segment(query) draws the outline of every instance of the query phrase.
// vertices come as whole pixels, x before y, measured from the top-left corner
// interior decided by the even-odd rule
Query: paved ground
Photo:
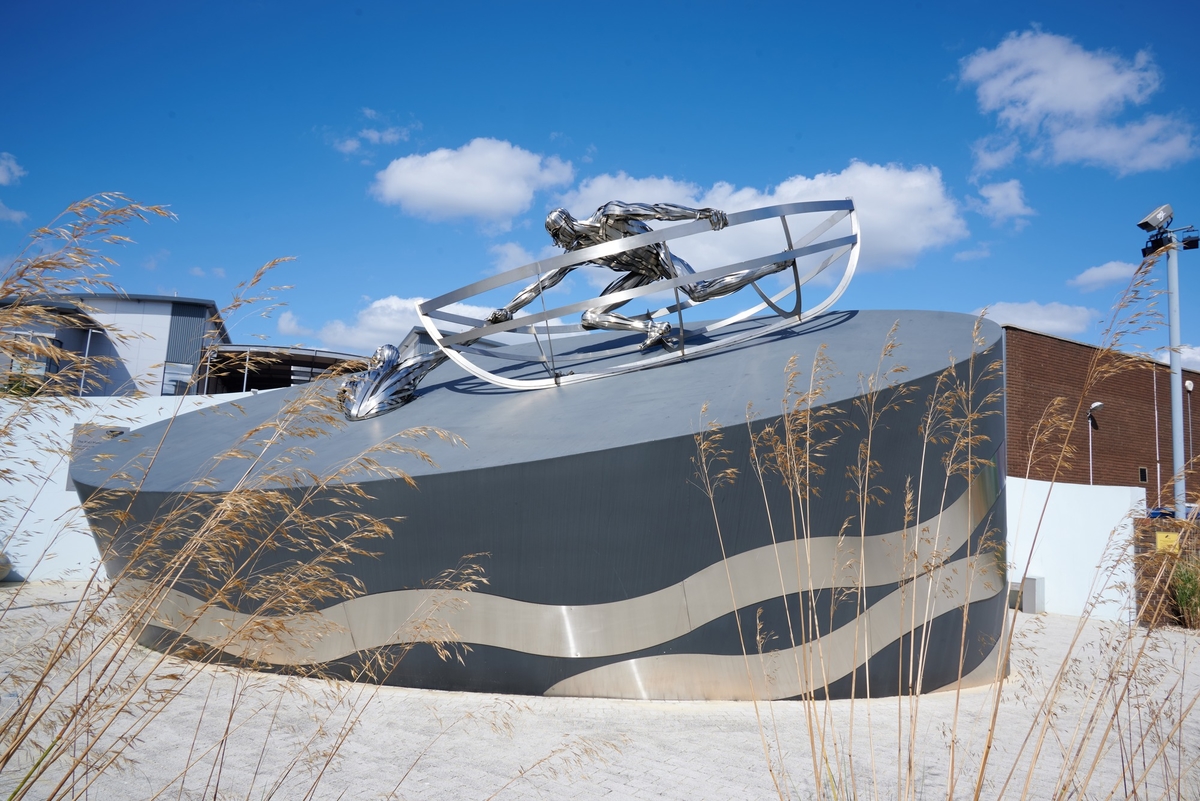
[[[924,695],[914,707],[895,699],[802,703],[645,702],[586,699],[548,699],[369,687],[273,677],[226,668],[202,667],[140,735],[128,766],[106,773],[90,787],[87,798],[150,798],[167,786],[166,798],[264,798],[303,798],[336,745],[312,798],[673,798],[687,799],[905,797],[905,781],[911,779],[913,799],[946,798],[954,740],[955,797],[971,797],[995,697],[990,689]],[[1084,753],[1078,766],[1066,770],[1069,797],[1124,798],[1130,794],[1125,764],[1151,781],[1137,796],[1152,798],[1200,798],[1200,711],[1185,714],[1200,690],[1200,637],[1177,630],[1156,634],[1130,690],[1111,690],[1105,683],[1126,628],[1054,615],[1018,616],[1010,680],[1002,688],[993,752],[981,797],[1052,798],[1073,753]],[[37,608],[12,611],[4,618],[8,650],[17,636],[39,636],[64,618],[69,605],[60,603],[69,587],[28,588],[18,604]],[[1053,724],[1043,738],[1038,710],[1078,628],[1082,634],[1054,704]],[[21,691],[0,671],[4,707]],[[0,773],[0,791],[7,795],[18,779],[12,768]],[[1123,692],[1133,702],[1114,717],[1112,699]],[[219,772],[213,747],[230,728]],[[188,664],[172,660],[158,672],[187,673]],[[190,756],[197,763],[181,786],[177,779]],[[812,757],[823,727],[826,746]],[[1099,733],[1111,726],[1110,733],[1098,753]],[[39,787],[31,797],[44,798],[50,786]],[[903,767],[913,743],[913,769]],[[1151,748],[1128,756],[1142,740]],[[1182,705],[1185,722],[1175,730]],[[1154,703],[1169,696],[1165,710]]]

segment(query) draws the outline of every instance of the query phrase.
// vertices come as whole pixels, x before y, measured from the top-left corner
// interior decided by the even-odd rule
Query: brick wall
[[[1098,485],[1145,486],[1149,505],[1173,506],[1169,367],[1144,360],[1097,385],[1080,404],[1080,395],[1095,347],[1017,328],[1005,327],[1007,394],[1008,475],[1026,477],[1032,430],[1054,396],[1067,397],[1066,413],[1073,414],[1079,405],[1079,418],[1069,444],[1076,449],[1070,467],[1059,473],[1058,481],[1089,484],[1087,408],[1095,401],[1104,402],[1104,408],[1095,415],[1100,429],[1092,431],[1094,483]],[[1192,398],[1190,426],[1200,430],[1200,373],[1184,369],[1184,381],[1191,379],[1197,386]],[[1162,496],[1156,503],[1155,414],[1155,379],[1157,388],[1159,462],[1161,466]],[[1049,480],[1055,466],[1052,459],[1041,459],[1028,474],[1030,478]],[[1200,472],[1193,470],[1188,482],[1189,498],[1200,490]],[[1189,425],[1187,397],[1184,392],[1184,446],[1187,459]],[[1139,468],[1146,469],[1146,480],[1141,479]]]

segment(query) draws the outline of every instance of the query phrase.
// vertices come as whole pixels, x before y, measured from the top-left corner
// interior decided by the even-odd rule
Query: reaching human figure
[[[707,219],[714,230],[722,230],[728,222],[725,212],[710,208],[697,209],[671,204],[646,204],[611,201],[582,221],[560,207],[547,216],[545,226],[555,243],[568,252],[652,231],[646,220],[674,221]],[[671,253],[665,242],[647,246],[596,259],[592,263],[623,273],[600,292],[602,296],[696,273],[687,262]],[[646,349],[665,341],[671,330],[671,323],[631,318],[614,312],[628,301],[588,309],[582,316],[583,328],[637,331],[647,335],[640,348]],[[700,302],[730,294],[752,282],[790,266],[790,262],[782,262],[737,272],[715,279],[686,284],[679,288],[693,301]],[[556,268],[517,294],[510,303],[492,313],[486,322],[493,324],[511,320],[513,315],[582,264]]]
[[[695,209],[672,204],[645,204],[611,201],[584,220],[577,219],[560,207],[546,216],[546,229],[556,243],[568,252],[652,231],[646,220],[674,221],[708,219],[714,231],[724,228],[728,222],[725,212],[711,208]],[[440,349],[429,353],[405,352],[389,344],[377,349],[366,371],[350,377],[344,382],[339,396],[347,418],[354,420],[372,418],[411,401],[422,378],[449,358]],[[658,243],[595,259],[593,263],[622,273],[601,292],[602,296],[696,273],[687,262],[671,253],[665,243]],[[623,301],[588,309],[582,316],[583,328],[644,332],[643,350],[666,342],[672,327],[670,323],[631,318],[615,312],[628,301]],[[679,287],[695,303],[730,294],[761,278],[791,266],[791,262],[778,262]],[[555,269],[521,291],[508,304],[489,315],[486,322],[494,324],[510,321],[515,314],[582,264]]]

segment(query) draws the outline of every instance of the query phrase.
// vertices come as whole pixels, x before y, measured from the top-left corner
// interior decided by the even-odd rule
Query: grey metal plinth
[[[187,564],[148,620],[142,641],[154,647],[200,646],[214,656],[272,670],[302,670],[428,688],[634,698],[765,698],[877,696],[992,681],[1007,599],[1003,560],[992,544],[1004,542],[1003,415],[998,400],[971,419],[973,468],[959,470],[962,414],[951,392],[957,384],[972,388],[963,409],[1003,387],[1003,376],[984,369],[1001,358],[1000,328],[965,316],[931,311],[834,312],[758,339],[664,367],[533,392],[496,388],[446,362],[427,377],[415,401],[390,414],[356,423],[333,422],[327,436],[305,441],[308,472],[325,475],[373,445],[414,426],[434,426],[462,436],[469,448],[433,440],[421,443],[438,465],[389,454],[417,482],[367,480],[360,510],[392,523],[394,536],[371,543],[378,556],[354,558],[341,569],[361,582],[363,595],[322,600],[309,615],[278,621],[275,637],[241,639],[229,633],[274,611],[246,592],[220,592],[211,566]],[[211,461],[247,431],[274,418],[296,389],[263,395],[140,430],[76,461],[71,475],[82,497],[100,503],[89,515],[111,573],[132,583],[154,580],[154,567],[131,557],[155,521],[197,496],[218,501],[248,475],[246,460]],[[794,357],[795,390],[807,391],[814,358],[821,348],[834,365],[819,407],[829,410],[807,496],[769,469],[759,485],[750,440],[782,415],[788,359]],[[698,485],[696,436],[712,421],[735,478],[708,498]],[[490,582],[469,593],[438,589],[427,581],[475,553]],[[253,530],[229,559],[253,558],[243,576],[268,575],[300,557],[281,550],[256,551]],[[903,365],[903,390],[866,394],[893,324],[897,348],[883,367]],[[126,523],[116,525],[99,487],[139,486]],[[470,648],[461,662],[441,659],[423,639],[448,632]],[[495,367],[512,375],[540,369],[507,359]],[[312,480],[300,477],[285,490],[298,498],[312,491]],[[331,503],[329,489],[312,494],[313,509]],[[188,533],[180,531],[172,548],[187,549]]]

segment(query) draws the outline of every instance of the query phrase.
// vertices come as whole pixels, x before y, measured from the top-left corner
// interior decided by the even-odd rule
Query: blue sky
[[[414,322],[413,299],[427,298],[546,253],[545,213],[560,204],[584,215],[609,198],[739,207],[817,196],[856,197],[864,237],[860,272],[839,305],[844,308],[926,308],[968,312],[991,305],[994,317],[1090,342],[1145,243],[1134,223],[1161,202],[1174,204],[1177,224],[1200,223],[1200,111],[1195,100],[1200,58],[1186,35],[1191,6],[1102,3],[730,4],[533,4],[211,3],[125,4],[9,2],[0,9],[8,67],[0,80],[0,260],[18,253],[30,228],[48,222],[68,203],[99,191],[120,191],[142,202],[168,204],[180,219],[134,228],[135,244],[117,251],[114,278],[126,291],[228,300],[235,284],[272,257],[297,257],[274,275],[288,305],[269,317],[238,320],[232,336],[361,352],[400,338]],[[1200,367],[1200,266],[1200,251],[1180,257],[1187,362]]]

